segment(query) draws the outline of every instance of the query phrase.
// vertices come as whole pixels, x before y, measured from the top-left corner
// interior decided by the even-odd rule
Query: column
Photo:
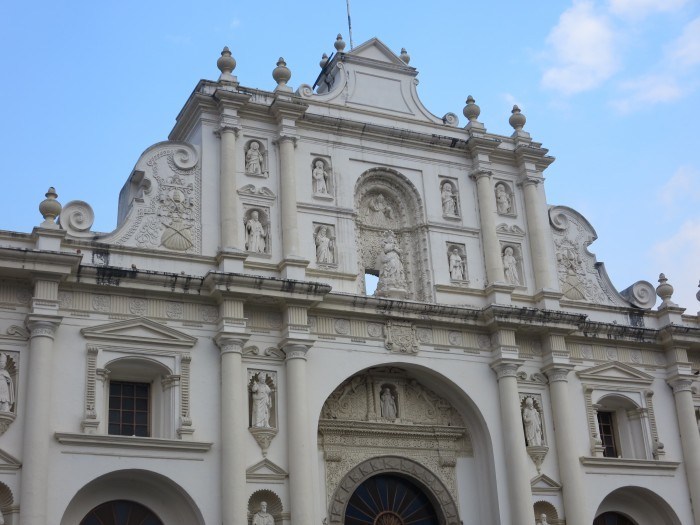
[[[684,463],[694,518],[693,525],[700,525],[700,435],[695,416],[691,387],[693,382],[691,378],[679,377],[669,381],[673,391],[680,433]]]
[[[562,479],[565,514],[567,525],[590,525],[590,522],[584,521],[588,513],[585,496],[586,492],[583,487],[579,457],[575,447],[576,438],[571,419],[571,407],[568,388],[568,374],[572,367],[568,366],[554,366],[544,371],[549,380],[550,397],[553,415],[553,425],[555,429],[556,443],[560,474]]]
[[[297,209],[296,181],[294,151],[295,147],[295,138],[288,136],[281,136],[279,139],[280,161],[281,170],[280,173],[280,191],[282,223],[283,255],[284,259],[292,258],[299,255],[298,240]]]
[[[49,464],[49,445],[51,441],[51,405],[52,359],[55,331],[59,323],[56,319],[49,320],[38,316],[27,321],[30,332],[30,343],[28,353],[28,366],[26,398],[23,409],[24,415],[24,428],[20,493],[21,521],[22,525],[48,525],[56,520],[48,520],[47,509],[48,483],[47,468]]]
[[[247,338],[231,337],[224,335],[216,338],[221,353],[221,491],[222,525],[238,525],[246,522],[247,510],[245,437],[247,425],[247,391],[242,366],[242,350]]]
[[[491,172],[486,170],[477,170],[469,176],[476,181],[480,220],[486,270],[487,284],[502,283],[505,281],[500,246],[496,232],[496,227],[495,218],[497,214],[493,187],[491,177]]]
[[[525,177],[522,183],[525,205],[535,278],[536,290],[559,290],[558,278],[552,238],[549,225],[548,210],[544,194],[543,181],[542,177]]]
[[[501,412],[502,434],[504,442],[510,504],[512,525],[532,525],[533,519],[533,506],[528,466],[529,459],[526,452],[526,444],[522,424],[516,374],[520,362],[499,361],[491,365],[497,375]]]
[[[219,132],[221,141],[220,148],[220,216],[221,226],[220,242],[222,251],[233,248],[240,249],[242,245],[239,236],[240,223],[243,217],[239,215],[238,202],[236,191],[236,137],[237,129],[231,125],[222,123]]]
[[[307,389],[306,354],[310,345],[298,344],[289,344],[284,347],[286,355],[287,396],[287,415],[289,434],[288,442],[290,478],[289,484],[291,505],[291,524],[309,524],[316,523],[313,513],[313,504],[314,500],[311,465],[315,460],[315,440],[309,431],[308,398]]]

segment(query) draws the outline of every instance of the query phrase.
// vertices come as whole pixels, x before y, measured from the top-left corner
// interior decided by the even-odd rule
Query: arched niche
[[[363,173],[356,182],[354,203],[356,212],[356,238],[359,270],[358,275],[358,293],[365,293],[364,275],[369,274],[379,276],[382,264],[383,248],[388,236],[388,232],[392,232],[405,275],[405,289],[396,292],[390,297],[429,301],[433,298],[432,286],[429,268],[429,252],[426,234],[423,227],[425,223],[424,205],[419,193],[411,182],[400,172],[387,168],[373,168]]]
[[[432,473],[449,495],[461,507],[468,508],[471,516],[483,523],[498,523],[500,518],[492,439],[482,414],[474,402],[459,385],[434,370],[411,363],[384,363],[344,377],[340,374],[330,374],[330,379],[338,385],[325,390],[318,422],[318,444],[325,475],[326,505],[330,512],[332,500],[342,480],[359,465],[382,455],[391,455],[418,463]],[[392,420],[382,417],[379,406],[382,391],[388,387],[397,402],[397,418]],[[439,442],[435,447],[436,436]]]
[[[155,472],[138,469],[130,469],[111,472],[94,479],[78,490],[69,503],[61,518],[60,525],[76,525],[94,509],[103,504],[111,501],[120,500],[135,502],[149,509],[164,523],[170,525],[204,525],[205,523],[201,513],[192,499],[183,488],[169,478]]]
[[[595,513],[596,519],[606,514],[610,516],[617,514],[629,520],[635,525],[681,525],[681,521],[671,507],[661,496],[646,488],[635,486],[625,486],[612,491],[603,499]],[[599,521],[594,520],[593,524],[598,525]],[[624,524],[623,520],[620,524]]]

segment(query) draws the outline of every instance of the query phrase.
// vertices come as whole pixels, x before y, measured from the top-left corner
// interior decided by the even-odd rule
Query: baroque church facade
[[[272,75],[278,86],[272,91],[243,87],[234,74],[236,63],[227,47],[220,55],[218,81],[201,80],[186,102],[167,141],[153,145],[141,155],[120,193],[117,228],[111,233],[92,232],[93,209],[83,200],[61,204],[53,187],[38,207],[44,219],[31,233],[0,232],[0,523],[15,525],[409,525],[600,525],[700,525],[700,404],[695,381],[700,365],[700,319],[672,302],[673,288],[662,274],[657,286],[640,280],[619,293],[588,247],[597,237],[592,225],[573,208],[546,204],[543,174],[554,158],[524,130],[525,116],[514,106],[509,122],[514,130],[510,137],[488,133],[472,96],[460,116],[431,114],[417,98],[417,72],[404,49],[397,55],[375,38],[347,52],[339,35],[332,57],[324,56],[317,86],[288,87],[291,73],[281,57]],[[367,293],[367,282],[374,278],[377,290]]]

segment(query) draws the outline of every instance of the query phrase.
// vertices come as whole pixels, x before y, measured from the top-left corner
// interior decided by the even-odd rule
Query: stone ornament
[[[267,152],[262,143],[257,140],[249,140],[245,147],[245,174],[251,176],[264,177],[268,177],[269,173],[267,167]]]
[[[499,215],[508,215],[512,216],[515,215],[513,192],[507,184],[503,182],[498,182],[495,186],[495,194],[497,209]]]
[[[15,362],[7,353],[0,353],[0,435],[4,434],[10,424],[14,421],[16,413],[16,388],[15,379],[17,370]]]
[[[313,196],[317,198],[332,200],[332,187],[331,172],[329,164],[326,160],[317,157],[312,160],[312,178]]]
[[[404,298],[407,291],[407,284],[400,250],[394,231],[388,230],[384,232],[381,244],[383,253],[380,254],[378,263],[379,269],[379,278],[375,295],[379,297],[391,297]]]
[[[369,198],[365,210],[363,210],[363,216],[365,223],[371,226],[382,228],[393,227],[396,222],[396,214],[392,205],[387,200],[383,193],[377,193]]]
[[[392,391],[390,386],[386,385],[382,387],[382,392],[380,398],[381,417],[386,420],[393,421],[398,417],[397,405],[395,395]]]
[[[335,250],[336,245],[335,238],[335,228],[331,225],[314,223],[314,243],[316,247],[316,262],[320,265],[336,265]]]
[[[83,236],[93,236],[90,230],[94,222],[94,212],[89,204],[83,201],[77,200],[73,200],[64,206],[59,216],[59,224],[61,228],[67,231],[70,235],[78,237]]]
[[[509,284],[516,286],[521,286],[523,283],[521,276],[521,272],[519,268],[521,261],[516,256],[516,249],[511,245],[506,245],[503,249],[502,256],[505,280]],[[520,255],[518,250],[518,256]]]
[[[245,247],[248,252],[260,254],[266,254],[270,253],[269,238],[269,216],[265,210],[261,208],[251,208],[246,211],[244,218],[245,236],[246,240]]]
[[[440,186],[441,202],[442,206],[443,216],[450,218],[455,218],[460,216],[458,194],[455,182],[450,180],[443,180]]]
[[[232,54],[226,45],[222,50],[220,58],[217,61],[217,67],[221,72],[219,79],[219,81],[237,83],[237,78],[232,73],[236,66],[236,61]]]
[[[54,187],[50,187],[45,195],[46,198],[39,204],[39,210],[45,220],[40,225],[41,228],[55,229],[59,228],[55,221],[61,212],[63,206],[56,200],[58,196]]]
[[[532,396],[526,396],[523,401],[521,408],[523,424],[525,432],[526,442],[527,446],[540,446],[544,445],[544,438],[542,420],[539,409],[535,407],[535,403]]]
[[[413,354],[418,353],[419,346],[415,328],[411,323],[389,321],[386,325],[385,337],[385,346],[390,352]]]
[[[252,525],[274,525],[274,519],[272,515],[267,512],[267,502],[263,501],[260,504],[260,510],[253,516]]]
[[[466,247],[462,244],[447,243],[447,254],[449,274],[452,281],[467,281]]]

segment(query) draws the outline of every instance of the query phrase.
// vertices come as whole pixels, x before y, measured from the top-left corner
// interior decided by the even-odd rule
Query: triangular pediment
[[[596,366],[577,372],[580,379],[589,382],[620,383],[627,383],[649,385],[654,381],[652,376],[626,364],[615,361]]]
[[[81,333],[86,339],[108,341],[116,341],[122,343],[129,343],[191,347],[197,342],[196,338],[167,326],[143,317],[142,317],[82,329]]]
[[[18,459],[1,449],[0,450],[0,471],[11,470],[17,470],[21,467],[21,463]]]
[[[546,493],[557,492],[561,490],[561,485],[551,478],[544,474],[541,474],[531,479],[531,488],[533,493]]]
[[[268,459],[266,458],[261,461],[253,465],[246,470],[246,477],[248,481],[269,482],[277,482],[282,483],[287,478],[288,474],[286,471]]]
[[[365,42],[348,53],[348,55],[355,57],[368,59],[403,67],[407,69],[414,70],[408,66],[387,46],[376,37]]]

